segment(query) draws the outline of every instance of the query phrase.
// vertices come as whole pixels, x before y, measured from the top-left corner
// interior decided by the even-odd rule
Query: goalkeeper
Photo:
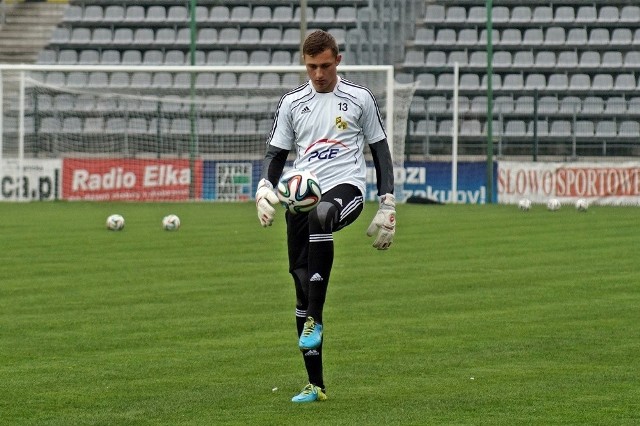
[[[263,227],[272,225],[278,200],[273,189],[281,175],[289,152],[293,150],[297,154],[293,167],[313,171],[318,178],[323,192],[320,202],[312,212],[297,214],[285,213],[287,232],[289,270],[294,280],[296,296],[296,319],[299,342],[309,382],[291,401],[298,402],[322,401],[326,399],[322,365],[323,311],[334,255],[333,233],[353,223],[362,212],[366,183],[365,144],[369,146],[376,171],[379,200],[379,209],[367,230],[368,236],[375,236],[373,247],[385,251],[392,243],[395,231],[395,208],[393,168],[385,131],[375,98],[369,89],[340,77],[336,72],[341,59],[335,39],[330,33],[319,30],[308,35],[303,44],[302,53],[309,81],[282,96],[276,111],[262,168],[262,176],[256,192],[256,202],[259,220]]]

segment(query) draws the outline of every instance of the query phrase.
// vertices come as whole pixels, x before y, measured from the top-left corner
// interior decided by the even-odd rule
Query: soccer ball
[[[108,217],[106,221],[106,226],[108,230],[117,231],[121,230],[123,229],[125,224],[125,220],[123,216],[119,214],[113,214],[109,216]]]
[[[557,199],[553,198],[551,199],[549,199],[547,203],[547,209],[550,211],[555,211],[559,210],[561,206],[559,201]]]
[[[518,208],[523,211],[529,211],[531,207],[531,202],[529,199],[523,198],[525,199],[521,199],[518,204]]]
[[[177,215],[173,214],[169,214],[162,219],[162,225],[164,230],[171,231],[177,231],[180,227],[181,223],[179,218]]]
[[[280,202],[288,211],[294,214],[311,211],[319,202],[322,194],[320,184],[315,174],[307,170],[293,169],[282,175],[277,186],[277,195]]]
[[[576,210],[577,210],[580,212],[586,212],[588,208],[588,203],[586,199],[582,198],[581,198],[576,201],[575,206]]]

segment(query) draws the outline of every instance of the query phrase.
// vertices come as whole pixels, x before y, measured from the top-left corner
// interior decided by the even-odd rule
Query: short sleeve
[[[274,118],[274,125],[268,139],[268,144],[287,150],[291,150],[294,148],[295,140],[295,134],[293,129],[293,125],[291,117],[289,103],[283,98],[280,102]]]
[[[375,99],[369,91],[366,91],[364,96],[363,113],[361,125],[367,142],[369,144],[377,142],[387,137],[381,115]]]

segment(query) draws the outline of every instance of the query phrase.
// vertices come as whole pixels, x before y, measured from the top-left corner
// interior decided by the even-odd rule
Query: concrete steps
[[[19,3],[7,10],[4,24],[0,28],[0,63],[33,63],[37,58],[38,53],[47,45],[54,29],[62,19],[67,5],[63,3],[35,2],[37,3]]]

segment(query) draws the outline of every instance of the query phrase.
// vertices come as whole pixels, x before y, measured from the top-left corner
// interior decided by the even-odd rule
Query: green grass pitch
[[[538,205],[525,214],[513,206],[449,206],[399,205],[397,237],[390,251],[377,252],[364,233],[376,207],[369,203],[356,223],[335,235],[336,256],[325,311],[325,372],[329,401],[298,406],[289,399],[307,383],[295,335],[293,286],[287,271],[283,216],[269,229],[260,228],[253,203],[119,204],[115,203],[0,203],[0,424],[39,425],[283,425],[306,424],[331,425],[466,425],[567,424],[630,425],[640,423],[640,270],[639,266],[640,225],[638,208],[593,206],[584,214],[566,206],[553,213]],[[124,214],[127,224],[122,232],[106,231],[104,221],[111,212]],[[163,232],[160,218],[169,213],[179,214],[183,226],[178,232]]]

